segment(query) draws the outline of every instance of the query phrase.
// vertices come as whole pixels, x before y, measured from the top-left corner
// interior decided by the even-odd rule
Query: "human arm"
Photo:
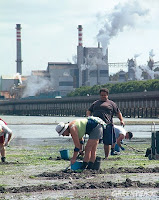
[[[118,136],[117,141],[118,146],[122,149],[121,142],[124,138],[124,135],[123,134],[119,134],[119,138]]]
[[[7,146],[8,146],[9,143],[11,139],[12,135],[12,130],[8,128],[8,126],[4,124],[3,126],[2,124],[2,127],[4,134],[8,134],[8,136],[7,140],[4,145]]]
[[[86,117],[91,116],[91,111],[87,110],[86,113]]]
[[[74,122],[73,122],[69,125],[70,127],[70,133],[71,135],[75,146],[73,156],[71,160],[71,164],[74,164],[76,160],[78,154],[80,150],[81,146],[78,135],[78,131],[76,125],[75,127]]]
[[[117,115],[118,119],[119,117],[120,123],[122,126],[125,126],[125,124],[123,120],[123,117],[121,112],[118,112]]]

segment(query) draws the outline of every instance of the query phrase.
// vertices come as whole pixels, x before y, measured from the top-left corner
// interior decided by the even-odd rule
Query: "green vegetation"
[[[86,96],[87,94],[92,95],[98,95],[99,93],[100,88],[108,88],[110,93],[110,94],[123,93],[138,92],[142,92],[146,90],[147,91],[155,91],[159,90],[159,79],[152,79],[154,80],[140,81],[131,81],[120,83],[110,83],[103,85],[94,85],[93,87],[87,86],[83,86],[79,88],[75,89],[76,90],[72,92],[67,95],[67,96],[71,97],[76,96]]]

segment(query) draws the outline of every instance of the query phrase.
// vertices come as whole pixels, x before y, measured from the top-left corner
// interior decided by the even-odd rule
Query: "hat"
[[[69,124],[68,123],[66,124],[62,122],[60,122],[56,127],[56,131],[58,132],[59,136],[63,134],[66,129],[68,128]]]

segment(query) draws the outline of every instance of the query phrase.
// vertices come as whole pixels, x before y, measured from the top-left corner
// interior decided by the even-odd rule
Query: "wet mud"
[[[50,178],[56,180],[66,179],[69,182],[61,184],[44,185],[43,184],[37,185],[31,185],[19,187],[15,187],[5,188],[2,186],[0,186],[0,193],[9,193],[36,192],[50,190],[56,191],[57,190],[71,190],[92,189],[99,189],[128,188],[159,188],[159,182],[153,183],[151,182],[143,183],[140,181],[133,181],[127,177],[125,181],[121,182],[105,181],[88,181],[89,179],[93,177],[97,180],[98,180],[98,175],[101,174],[106,174],[127,173],[159,173],[159,167],[151,168],[137,167],[139,168],[113,168],[102,170],[93,170],[73,171],[69,169],[66,171],[60,171],[51,173],[45,172],[35,176],[38,178]],[[87,179],[87,181],[87,182],[80,181],[76,182],[72,181],[75,179],[82,180]]]

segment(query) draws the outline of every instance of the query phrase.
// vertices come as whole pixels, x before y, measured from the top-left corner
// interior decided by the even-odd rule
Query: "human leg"
[[[0,139],[0,146],[1,160],[3,162],[5,162],[5,153],[4,140],[4,136],[1,136]]]
[[[98,143],[98,139],[89,139],[86,145],[85,149],[85,153],[84,160],[86,162],[90,162],[88,161],[94,162],[96,157],[96,151]]]
[[[105,159],[108,159],[109,154],[111,145],[108,145],[104,144],[104,147]]]
[[[111,146],[112,145],[114,144],[116,140],[115,138],[115,134],[113,124],[108,124],[106,127],[106,129],[103,129],[103,139],[104,147],[105,159],[108,159],[109,154]]]

